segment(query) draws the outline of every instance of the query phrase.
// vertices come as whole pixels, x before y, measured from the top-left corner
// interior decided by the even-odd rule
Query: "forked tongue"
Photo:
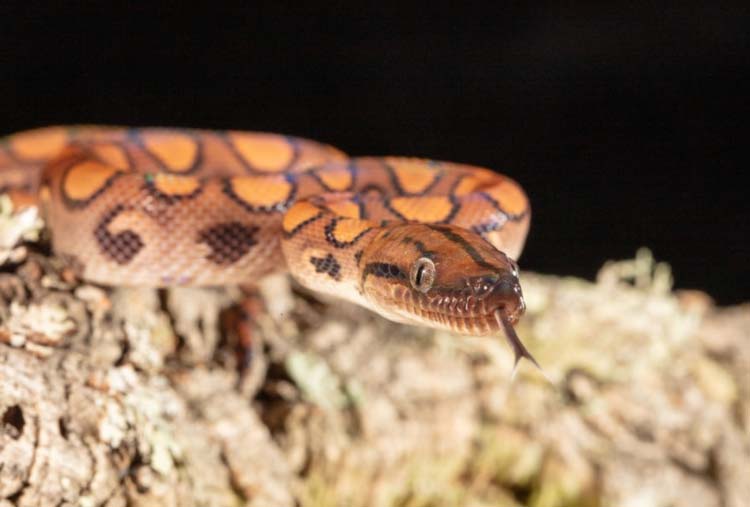
[[[508,319],[504,317],[499,309],[494,312],[494,315],[499,325],[503,328],[506,340],[514,352],[514,363],[511,380],[515,378],[520,360],[525,358],[534,364],[546,378],[546,375],[539,364],[523,344]]]

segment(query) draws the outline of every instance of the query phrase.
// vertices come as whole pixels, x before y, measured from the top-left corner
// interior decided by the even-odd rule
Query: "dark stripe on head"
[[[431,258],[429,259],[434,259],[436,252],[428,250],[422,241],[416,240],[410,236],[406,236],[400,241],[404,244],[413,244],[415,248],[420,254],[421,256]]]
[[[362,272],[362,276],[361,281],[364,282],[368,275],[373,275],[380,278],[407,280],[408,278],[406,273],[398,266],[394,264],[379,262],[374,262],[366,265]]]
[[[496,271],[497,267],[487,262],[473,246],[461,236],[449,228],[444,226],[426,225],[431,229],[442,234],[445,238],[461,247],[474,261],[478,265],[484,268]]]

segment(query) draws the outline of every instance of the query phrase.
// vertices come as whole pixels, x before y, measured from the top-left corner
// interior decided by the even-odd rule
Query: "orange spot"
[[[282,136],[270,134],[235,132],[229,132],[229,138],[239,154],[250,166],[260,171],[277,172],[285,170],[291,162],[294,156],[294,152],[290,143]]]
[[[76,165],[69,169],[65,177],[63,188],[65,193],[70,199],[77,200],[85,200],[90,198],[97,192],[103,188],[112,177],[121,171],[114,167],[102,164],[95,161],[88,160]]]
[[[372,228],[373,224],[367,221],[350,218],[343,218],[337,222],[335,227],[332,233],[335,240],[344,243],[352,242],[363,233],[367,230]]]
[[[290,198],[291,193],[293,186],[282,176],[245,176],[231,179],[232,190],[236,196],[249,205],[255,207],[271,207],[284,202]]]
[[[454,194],[459,197],[467,194],[473,192],[479,185],[480,187],[481,182],[478,178],[471,176],[467,176],[462,178],[456,186],[454,190]]]
[[[345,154],[339,150],[331,146],[308,142],[298,139],[298,150],[299,148],[298,159],[294,162],[295,169],[304,169],[324,164],[330,162],[344,160],[347,158]]]
[[[509,179],[505,179],[500,183],[492,187],[485,192],[496,200],[502,209],[506,212],[513,215],[517,215],[526,211],[528,206],[528,200],[519,185]]]
[[[58,154],[68,142],[68,136],[66,130],[62,128],[49,128],[16,135],[10,138],[10,145],[13,152],[18,158],[26,160],[43,160],[51,158]]]
[[[331,210],[335,214],[344,217],[360,219],[360,209],[359,205],[355,203],[350,200],[341,200],[339,201],[333,201],[326,204],[326,207]]]
[[[329,169],[324,169],[316,173],[327,188],[332,191],[343,191],[349,189],[352,184],[352,177],[350,172],[344,168],[333,168]]]
[[[200,185],[199,179],[189,176],[173,175],[169,174],[159,173],[154,176],[153,183],[157,190],[164,194],[176,196],[184,196],[193,193]]]
[[[459,197],[488,186],[495,182],[499,181],[501,177],[491,171],[480,168],[471,168],[471,172],[462,178],[459,182],[454,191],[454,194]]]
[[[420,193],[424,191],[434,182],[438,172],[429,166],[427,161],[418,159],[387,158],[386,163],[393,168],[400,185],[407,193]]]
[[[448,198],[436,196],[430,197],[400,197],[391,199],[390,206],[407,220],[412,220],[427,223],[441,222],[449,218],[454,206]]]
[[[101,160],[105,164],[121,169],[128,169],[129,164],[126,153],[123,147],[115,144],[105,143],[100,144],[95,144],[91,146],[92,149]]]
[[[288,233],[292,231],[300,225],[308,220],[312,219],[320,213],[320,209],[307,201],[302,201],[293,205],[284,216],[283,221],[283,230]]]
[[[141,134],[143,143],[147,150],[155,156],[170,170],[176,172],[185,172],[191,170],[195,164],[198,151],[198,145],[195,140],[186,134],[177,132],[147,132]]]

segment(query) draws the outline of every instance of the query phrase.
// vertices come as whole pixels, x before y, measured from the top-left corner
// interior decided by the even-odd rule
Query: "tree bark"
[[[6,241],[5,267],[0,280],[0,506],[194,506],[343,506],[648,505],[742,507],[750,496],[750,307],[716,308],[703,293],[671,293],[667,268],[642,254],[634,261],[606,265],[596,283],[524,273],[522,279],[529,309],[518,330],[549,380],[527,362],[511,382],[512,356],[500,339],[463,337],[390,323],[362,309],[340,303],[321,302],[313,295],[291,289],[285,276],[268,279],[259,291],[267,311],[256,315],[250,366],[240,375],[233,337],[219,325],[241,296],[234,290],[108,290],[77,282],[61,262],[35,252],[40,246]]]

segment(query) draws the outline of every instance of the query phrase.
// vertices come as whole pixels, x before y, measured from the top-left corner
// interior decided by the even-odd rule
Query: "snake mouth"
[[[541,370],[540,365],[524,345],[514,329],[515,325],[525,310],[525,301],[519,293],[516,298],[490,301],[486,298],[460,297],[447,295],[430,299],[423,295],[415,297],[415,293],[397,286],[385,300],[390,302],[389,306],[400,309],[394,314],[395,320],[421,324],[427,324],[463,334],[476,335],[495,335],[501,332],[514,354],[513,376],[522,358],[526,358]]]
[[[482,336],[505,332],[503,321],[512,327],[524,312],[525,306],[522,296],[510,301],[479,297],[471,294],[448,292],[430,297],[400,286],[396,286],[379,292],[375,300],[380,302],[379,307],[384,314],[391,314],[395,320],[417,324],[425,324],[463,334]]]

